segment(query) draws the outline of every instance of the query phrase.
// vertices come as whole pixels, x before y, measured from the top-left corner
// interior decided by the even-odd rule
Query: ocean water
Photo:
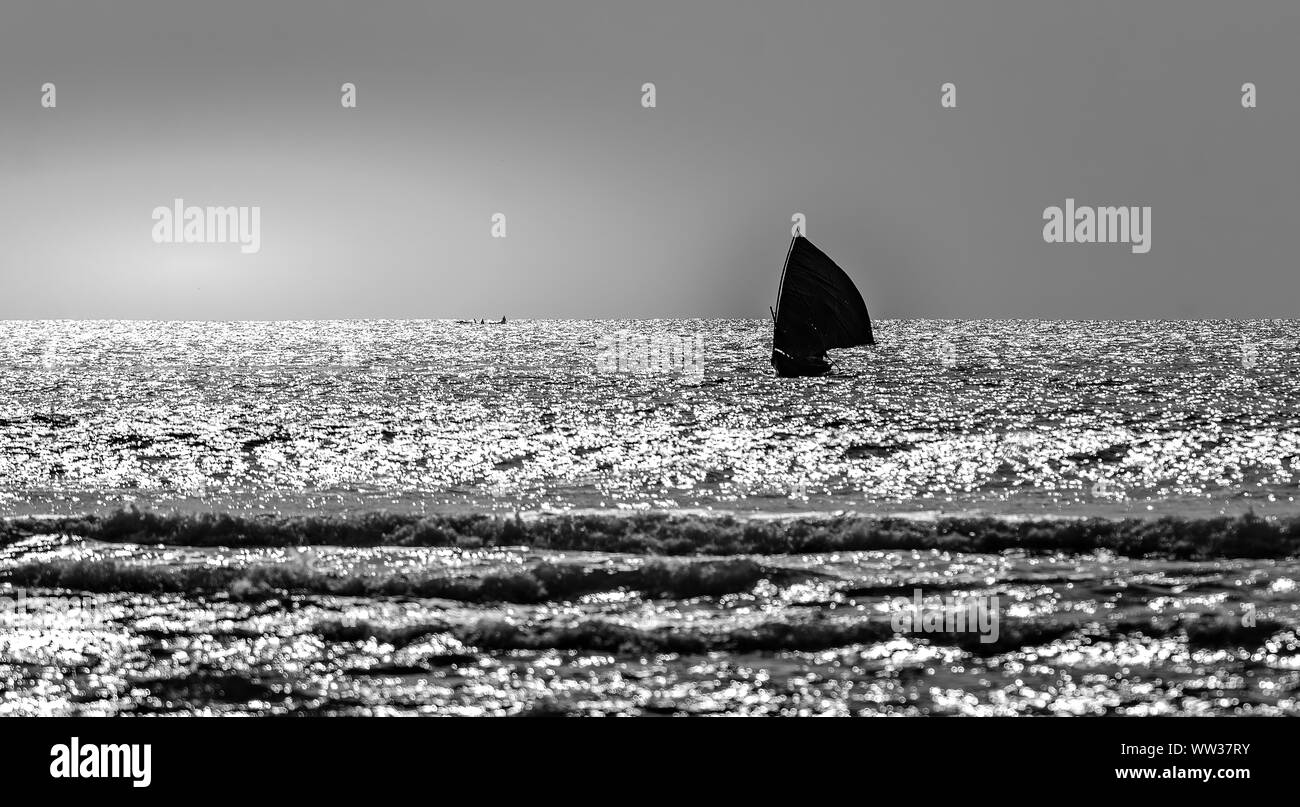
[[[778,380],[767,365],[771,325],[762,321],[524,321],[482,326],[433,321],[273,323],[3,322],[0,326],[0,714],[696,714],[1300,714],[1300,514],[1295,503],[1300,476],[1300,322],[881,321],[875,347],[838,352],[834,377]],[[627,344],[699,345],[703,372],[605,373],[612,334]],[[898,614],[979,605],[997,630],[899,628]]]
[[[1300,472],[1300,321],[1195,322],[878,321],[878,346],[838,352],[838,377],[778,380],[768,365],[771,324],[761,321],[523,321],[481,327],[431,321],[241,323],[7,322],[0,330],[0,509],[9,514],[97,512],[135,504],[199,511],[303,513],[371,509],[430,512],[698,509],[719,512],[980,512],[1000,514],[1194,514],[1295,512]],[[699,338],[703,376],[598,372],[603,336],[620,332],[652,339]]]

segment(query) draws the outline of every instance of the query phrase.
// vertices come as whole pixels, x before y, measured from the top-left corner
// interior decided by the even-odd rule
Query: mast
[[[785,279],[789,266],[790,257],[793,252],[794,246],[797,240],[800,236],[796,233],[792,237],[790,244],[787,251],[787,256],[784,262],[778,292],[778,298],[776,302],[776,308],[772,318],[776,321],[779,317],[781,300],[783,296]]]

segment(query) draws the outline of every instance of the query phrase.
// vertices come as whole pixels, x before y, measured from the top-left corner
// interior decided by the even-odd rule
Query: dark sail
[[[825,358],[826,350],[874,344],[869,315],[861,294],[847,274],[805,237],[795,235],[787,257],[775,312],[772,364],[782,376],[821,375],[831,368]]]

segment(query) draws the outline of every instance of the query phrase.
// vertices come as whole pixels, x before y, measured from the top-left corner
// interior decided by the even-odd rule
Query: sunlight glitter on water
[[[520,321],[487,329],[433,321],[241,323],[0,322],[0,494],[6,512],[79,512],[152,504],[195,510],[307,512],[386,508],[419,512],[583,508],[708,508],[739,511],[939,509],[1018,513],[1295,512],[1300,469],[1298,324],[1286,321],[1214,322],[883,321],[877,324],[878,346],[837,353],[842,378],[776,379],[767,365],[771,326],[760,321],[667,320],[618,322]],[[609,375],[595,371],[596,340],[612,327],[647,334],[702,334],[707,353],[703,384],[668,376]]]
[[[838,378],[777,380],[768,367],[769,323],[695,320],[630,322],[516,322],[484,329],[441,322],[256,323],[0,322],[0,514],[101,513],[125,506],[198,513],[307,514],[307,521],[258,544],[254,520],[234,521],[203,546],[134,537],[146,518],[134,513],[108,542],[26,526],[0,538],[0,713],[727,714],[1294,714],[1300,711],[1300,566],[1282,553],[1259,553],[1249,525],[1221,555],[1121,557],[1125,541],[1092,543],[1095,552],[884,549],[786,554],[789,515],[906,512],[934,524],[942,513],[994,513],[1010,524],[1027,516],[1296,514],[1298,459],[1296,322],[878,322],[878,346],[840,353]],[[530,524],[553,513],[670,511],[704,518],[661,535],[663,555],[485,543],[469,527],[436,546],[401,543],[402,533],[349,532],[356,546],[306,540],[333,513],[355,518],[377,510],[420,514],[522,511]],[[599,336],[613,327],[647,335],[704,335],[704,380],[599,374],[594,361]],[[897,632],[892,621],[915,591],[926,608],[953,600],[999,601],[999,637]],[[676,556],[681,539],[706,541],[724,529],[706,518],[729,511],[749,519],[731,533],[774,523],[770,547]],[[1212,549],[1218,527],[1189,532]]]
[[[761,556],[726,561],[700,556],[664,562],[647,556],[515,549],[486,551],[412,547],[313,547],[306,562],[279,549],[172,548],[49,537],[10,546],[0,563],[6,604],[0,643],[1,712],[11,714],[153,712],[208,713],[709,713],[778,714],[1295,713],[1300,671],[1298,561],[1250,560],[1199,562],[1057,555],[1034,557],[903,551]],[[893,632],[889,615],[916,591],[932,607],[948,597],[999,597],[1004,603],[996,642],[945,634]],[[81,592],[15,587],[33,573]],[[493,583],[520,574],[551,581],[549,590]],[[710,588],[697,589],[700,569],[713,569]],[[1248,628],[1241,611],[1249,603],[1260,628]],[[553,570],[568,564],[579,577],[557,577]],[[719,569],[747,570],[757,574],[717,576]]]

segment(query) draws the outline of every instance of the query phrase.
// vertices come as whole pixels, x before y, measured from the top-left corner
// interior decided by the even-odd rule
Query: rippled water
[[[767,363],[771,325],[760,321],[687,321],[520,322],[482,327],[435,321],[252,323],[42,322],[0,323],[0,503],[9,513],[82,512],[140,502],[196,510],[301,512],[377,508],[423,511],[594,508],[710,508],[718,510],[985,511],[999,513],[1142,513],[1295,512],[1300,456],[1296,403],[1300,400],[1300,322],[1198,322],[888,321],[877,323],[878,346],[838,352],[841,378],[776,379]],[[637,375],[597,373],[601,336],[619,331],[660,338],[701,336],[703,383],[672,374]]]
[[[0,565],[22,582],[24,569],[61,575],[61,585],[27,587],[25,597],[4,609],[0,646],[1,712],[25,714],[204,713],[445,714],[1212,714],[1300,714],[1300,601],[1296,560],[1138,561],[1098,552],[1087,556],[880,551],[666,559],[618,553],[564,552],[526,548],[324,547],[227,549],[108,544],[67,537],[36,537],[9,548]],[[998,597],[998,635],[894,632],[890,615],[916,592],[927,609],[950,597]]]
[[[476,326],[442,322],[240,323],[0,322],[0,608],[0,714],[222,713],[611,714],[1300,714],[1300,626],[1297,402],[1300,322],[878,322],[878,346],[839,353],[835,378],[778,380],[767,366],[771,325],[759,321],[529,322]],[[661,340],[702,336],[704,377],[598,373],[602,336],[621,331]],[[997,603],[996,636],[964,630],[901,631],[894,620],[912,598],[929,610],[948,603]],[[1078,516],[1176,518],[1084,535],[1070,526]],[[836,512],[908,513],[919,527],[832,517]],[[1251,511],[1269,520],[1222,518]]]

